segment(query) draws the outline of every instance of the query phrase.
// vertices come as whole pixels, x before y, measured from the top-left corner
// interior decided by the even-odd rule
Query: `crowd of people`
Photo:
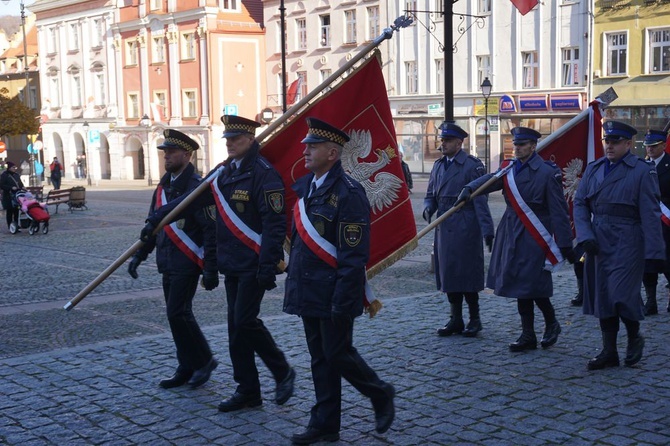
[[[291,186],[298,199],[292,217],[288,268],[285,264],[283,245],[286,234],[285,189],[280,175],[262,154],[254,134],[260,123],[238,116],[223,115],[228,158],[202,179],[189,161],[199,144],[183,133],[167,128],[163,145],[166,172],[154,193],[141,239],[145,243],[128,264],[128,274],[137,279],[140,265],[154,249],[163,285],[167,315],[176,351],[177,364],[173,375],[158,382],[165,389],[187,385],[194,389],[206,383],[218,364],[194,316],[191,306],[199,280],[206,291],[218,288],[221,273],[227,299],[229,352],[236,390],[218,405],[219,411],[226,413],[263,405],[256,354],[268,368],[276,381],[274,402],[280,406],[292,398],[296,373],[258,315],[265,292],[276,287],[276,275],[286,273],[283,311],[301,318],[310,358],[315,398],[305,430],[292,435],[294,445],[338,441],[340,433],[342,377],[372,402],[376,432],[385,433],[395,419],[394,386],[380,378],[353,346],[354,319],[363,313],[367,265],[370,255],[370,205],[363,187],[344,171],[340,160],[348,133],[314,117],[307,118],[308,130],[304,140],[304,167],[310,172]],[[565,262],[574,263],[579,292],[572,303],[599,319],[603,340],[603,350],[586,364],[592,370],[620,365],[616,342],[620,320],[627,330],[628,343],[624,363],[630,367],[642,360],[644,343],[639,321],[657,311],[656,290],[658,273],[668,274],[664,239],[670,238],[670,227],[662,223],[661,208],[670,203],[670,177],[659,190],[660,175],[670,171],[670,158],[665,153],[665,132],[652,130],[644,137],[650,161],[642,160],[630,152],[635,128],[611,120],[604,124],[605,156],[587,166],[574,200],[574,228],[573,234],[559,167],[535,153],[541,134],[527,127],[512,128],[515,160],[503,163],[497,172],[487,174],[481,161],[460,148],[468,133],[453,123],[444,123],[440,130],[442,155],[431,170],[422,216],[428,223],[448,212],[452,215],[436,225],[434,249],[436,286],[447,298],[450,307],[446,324],[437,330],[437,335],[476,337],[485,325],[480,316],[479,292],[487,285],[497,296],[516,299],[522,334],[508,346],[513,353],[538,348],[534,319],[536,306],[544,317],[544,330],[539,343],[545,350],[556,343],[562,330],[551,301],[553,293],[552,271]],[[488,205],[488,194],[502,190],[507,207],[496,230]],[[490,265],[485,276],[484,247],[491,253]],[[645,306],[640,291],[643,280],[648,294]],[[467,325],[462,314],[464,301],[470,311]],[[207,181],[203,193],[188,195]],[[179,213],[172,211],[186,200]]]

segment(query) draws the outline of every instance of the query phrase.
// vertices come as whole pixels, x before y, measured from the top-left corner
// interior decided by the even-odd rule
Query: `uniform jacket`
[[[216,234],[218,270],[227,275],[257,274],[261,268],[266,275],[275,274],[277,265],[283,258],[283,244],[286,234],[286,217],[284,211],[284,187],[280,176],[268,161],[258,153],[260,148],[256,141],[244,158],[240,167],[233,172],[228,168],[215,180],[226,201],[240,219],[250,228],[261,235],[260,255],[240,241],[226,226],[219,210],[217,211]],[[215,200],[210,188],[199,196],[183,213],[187,213],[200,207],[215,205]],[[148,220],[155,225],[175,207],[180,200],[158,210]],[[206,176],[211,176],[216,169]]]
[[[660,193],[660,200],[670,209],[670,154],[664,153],[656,167],[658,181]],[[664,239],[666,246],[666,271],[670,271],[670,265],[667,260],[670,260],[670,226],[662,224],[662,230]]]
[[[298,234],[294,223],[291,238],[291,247],[288,274],[285,285],[284,312],[301,316],[329,318],[332,310],[349,314],[353,317],[362,314],[366,275],[365,268],[369,258],[370,242],[370,206],[364,190],[360,184],[344,173],[339,161],[330,170],[323,184],[312,196],[306,199],[306,213],[316,230],[337,249],[337,267],[333,268],[323,261],[306,246]],[[296,181],[293,188],[299,198],[307,195],[314,175],[310,174]]]
[[[574,199],[574,220],[578,243],[591,239],[597,241],[600,251],[596,256],[587,256],[585,266],[584,313],[594,315],[599,318],[606,318],[620,315],[633,320],[643,320],[643,303],[640,291],[645,259],[665,259],[665,253],[660,221],[659,190],[654,166],[629,153],[621,161],[608,175],[603,175],[607,158],[602,158],[591,163],[587,166]]]
[[[213,209],[203,208],[202,207],[184,215],[177,221],[177,225],[199,246],[204,246],[204,270],[211,271],[216,271],[216,236],[214,214]],[[185,255],[172,241],[164,231],[160,231],[155,238],[146,243],[139,251],[140,258],[144,260],[156,247],[156,260],[159,273],[168,274],[199,275],[202,271],[200,267]],[[196,173],[193,165],[189,163],[183,172],[170,184],[171,174],[167,173],[162,177],[159,184],[163,188],[168,202],[171,202],[198,186],[201,180],[200,176]],[[153,193],[149,216],[156,210],[158,188]]]
[[[2,204],[5,209],[8,209],[12,207],[12,188],[17,186],[17,190],[23,189],[24,187],[19,174],[11,171],[7,169],[0,174],[0,187],[3,193],[2,196]]]
[[[496,295],[515,298],[544,298],[553,296],[552,274],[544,269],[546,256],[544,252],[526,229],[513,208],[506,193],[503,192],[507,206],[498,226],[487,278],[487,287],[493,289]],[[520,195],[537,216],[547,230],[554,235],[555,241],[560,248],[572,247],[572,234],[568,213],[568,208],[563,193],[560,170],[552,163],[546,162],[535,153],[515,175],[515,179]],[[494,174],[487,174],[467,185],[473,190],[484,184]],[[503,189],[503,182],[500,178],[486,192]]]
[[[484,287],[484,268],[483,235],[494,236],[494,227],[488,204],[488,197],[482,194],[469,201],[458,211],[438,226],[435,231],[434,245],[435,270],[437,289],[443,292],[480,292]],[[483,175],[486,170],[480,160],[460,150],[455,156],[451,165],[446,170],[447,156],[437,159],[432,169],[423,208],[429,208],[431,212],[437,211],[437,218],[451,208],[465,185]]]

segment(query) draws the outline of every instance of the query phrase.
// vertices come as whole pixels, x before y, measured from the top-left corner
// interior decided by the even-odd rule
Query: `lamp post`
[[[89,143],[89,123],[86,121],[82,124],[86,134],[86,140],[84,144],[84,149],[85,164],[87,183],[88,187],[92,185],[89,169],[89,149],[88,151]]]
[[[148,186],[152,186],[151,165],[150,159],[151,157],[149,141],[149,130],[152,124],[151,120],[145,112],[140,121],[140,126],[144,128],[146,132],[146,143],[147,165],[147,178]]]
[[[489,137],[488,105],[488,101],[492,91],[492,84],[487,76],[486,76],[481,85],[482,94],[485,100],[485,148],[486,168],[488,172],[490,168]]]

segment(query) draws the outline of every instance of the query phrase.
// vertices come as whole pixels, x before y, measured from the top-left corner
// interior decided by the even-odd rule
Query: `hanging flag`
[[[302,82],[302,78],[298,77],[295,81],[291,83],[287,91],[287,105],[293,105],[297,100],[299,96],[300,89]]]
[[[525,15],[535,7],[539,2],[539,0],[510,0],[519,11],[521,15]]]
[[[364,186],[371,205],[371,253],[368,269],[385,259],[392,253],[416,236],[416,228],[408,190],[403,175],[392,116],[381,68],[381,61],[378,53],[366,61],[347,77],[294,116],[289,123],[262,143],[262,154],[269,160],[282,176],[286,189],[286,209],[289,222],[297,198],[290,186],[299,178],[309,173],[304,164],[304,145],[300,141],[306,136],[308,128],[305,118],[311,116],[324,120],[348,133],[352,139],[345,146],[341,162],[345,171]]]

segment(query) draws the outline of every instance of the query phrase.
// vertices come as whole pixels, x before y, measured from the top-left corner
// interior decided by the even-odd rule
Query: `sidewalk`
[[[264,402],[261,408],[225,414],[217,412],[217,404],[235,391],[228,351],[224,290],[199,291],[193,306],[220,364],[209,383],[198,389],[161,390],[156,384],[175,370],[174,348],[165,319],[159,278],[151,259],[140,266],[140,279],[131,280],[123,267],[70,313],[61,307],[137,238],[148,206],[150,188],[127,191],[125,184],[113,193],[91,193],[91,211],[59,214],[47,236],[0,233],[0,242],[9,254],[0,291],[0,445],[288,445],[290,436],[306,426],[314,399],[308,354],[300,319],[281,313],[283,283],[264,298],[261,316],[297,373],[296,394],[284,407],[273,404],[274,383],[266,367],[259,361]],[[593,372],[586,371],[586,361],[597,353],[601,344],[597,318],[587,317],[568,303],[577,290],[571,268],[554,273],[554,303],[563,331],[557,344],[549,349],[512,354],[507,347],[521,332],[515,301],[494,296],[489,289],[480,294],[484,329],[477,338],[437,337],[434,331],[447,320],[447,299],[435,291],[434,278],[428,271],[432,238],[427,236],[409,256],[372,279],[370,284],[385,305],[376,319],[357,318],[354,345],[381,377],[396,386],[396,422],[384,436],[374,433],[374,417],[370,402],[344,383],[341,441],[342,445],[670,445],[670,346],[670,314],[664,311],[668,291],[658,284],[663,313],[641,322],[647,341],[643,360],[634,368],[622,367]],[[416,177],[412,201],[419,229],[425,226],[420,217],[426,181]],[[499,193],[489,200],[495,220],[499,218],[505,205]],[[542,318],[536,310],[536,332],[543,332]],[[620,354],[626,350],[624,330],[619,339]]]

